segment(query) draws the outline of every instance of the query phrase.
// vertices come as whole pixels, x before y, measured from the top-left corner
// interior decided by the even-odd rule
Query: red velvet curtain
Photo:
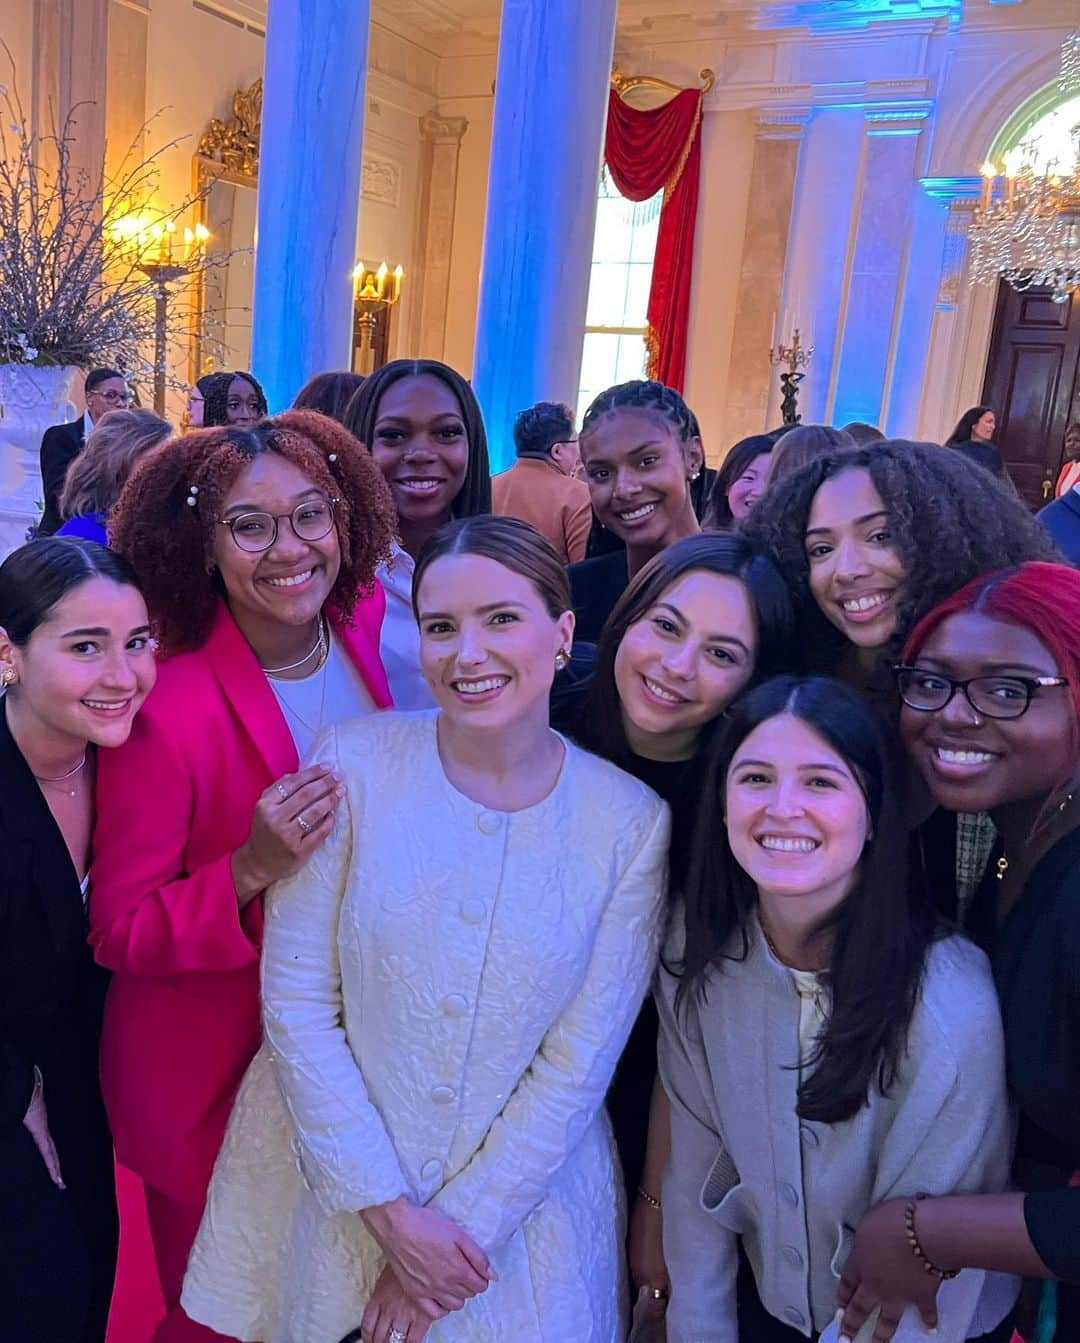
[[[693,254],[700,181],[702,90],[686,89],[658,109],[642,110],[629,106],[613,87],[610,93],[604,158],[616,186],[624,197],[643,202],[663,187],[664,192],[648,307],[648,375],[682,392],[684,385]]]

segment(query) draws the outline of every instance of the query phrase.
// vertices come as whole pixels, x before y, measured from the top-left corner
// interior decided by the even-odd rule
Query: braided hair
[[[602,416],[613,411],[625,408],[653,410],[669,421],[683,443],[699,436],[697,421],[681,396],[676,390],[656,380],[632,380],[608,388],[596,397],[585,412],[581,430],[582,435]]]

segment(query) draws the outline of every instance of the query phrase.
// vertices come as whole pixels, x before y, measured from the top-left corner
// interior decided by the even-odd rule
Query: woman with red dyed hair
[[[888,1339],[905,1303],[916,1304],[930,1326],[940,1277],[967,1266],[1060,1278],[1056,1292],[1056,1339],[1061,1343],[1080,1339],[1080,1188],[1069,1187],[1080,1167],[1080,572],[1066,566],[1034,562],[978,578],[927,615],[911,634],[896,674],[902,702],[901,729],[906,746],[938,804],[952,812],[990,812],[999,833],[998,849],[965,920],[970,932],[991,956],[1003,1012],[1009,1085],[1020,1116],[1014,1179],[1022,1194],[884,1202],[865,1216],[841,1282],[842,1337],[852,1337],[873,1306],[883,1305],[875,1341]],[[1045,1309],[1039,1339],[1048,1339]]]

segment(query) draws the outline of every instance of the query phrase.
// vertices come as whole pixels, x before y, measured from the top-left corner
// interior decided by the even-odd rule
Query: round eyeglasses
[[[249,512],[218,520],[218,524],[230,529],[234,541],[241,550],[252,553],[268,550],[277,540],[279,523],[288,520],[297,539],[313,542],[327,536],[334,526],[334,506],[339,500],[314,497],[297,505],[291,513],[277,516],[262,512]]]
[[[973,710],[978,714],[990,718],[1006,720],[1019,718],[1025,714],[1039,689],[1068,686],[1070,681],[1062,677],[1025,677],[1010,675],[990,675],[959,680],[928,669],[910,666],[895,666],[894,671],[900,695],[905,705],[920,712],[935,712],[943,710],[958,692],[962,692]]]

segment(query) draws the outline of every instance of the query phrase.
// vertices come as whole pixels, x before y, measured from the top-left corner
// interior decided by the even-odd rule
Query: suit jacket
[[[259,1045],[258,967],[263,927],[261,896],[239,911],[230,865],[231,855],[247,838],[256,801],[275,779],[299,766],[290,730],[256,657],[222,601],[209,637],[201,648],[167,659],[124,747],[101,754],[90,938],[99,962],[112,970],[102,1042],[102,1082],[118,1156],[153,1188],[191,1205],[201,1203],[239,1081]],[[377,584],[347,626],[332,618],[333,627],[379,709],[392,703],[377,649],[385,598]]]
[[[117,1234],[111,1146],[98,1082],[97,1049],[105,975],[93,963],[86,944],[83,896],[63,836],[8,727],[4,702],[0,697],[0,847],[3,875],[0,885],[0,1208],[0,1295],[6,1304],[3,1337],[13,1343],[83,1343],[103,1336],[115,1262]],[[41,1072],[50,1127],[67,1189],[63,1194],[54,1185],[23,1121],[35,1083],[35,1068]]]
[[[80,416],[76,421],[49,427],[43,437],[40,450],[40,470],[43,490],[44,512],[37,534],[45,536],[54,534],[61,525],[59,503],[69,465],[83,448],[85,434],[85,416]]]
[[[1080,565],[1080,496],[1073,488],[1038,511],[1037,517],[1070,564]]]
[[[566,475],[549,459],[522,457],[510,469],[495,476],[492,481],[493,513],[519,518],[531,524],[547,538],[566,562],[571,563],[584,559],[592,520],[592,512],[588,486],[582,481]]]

